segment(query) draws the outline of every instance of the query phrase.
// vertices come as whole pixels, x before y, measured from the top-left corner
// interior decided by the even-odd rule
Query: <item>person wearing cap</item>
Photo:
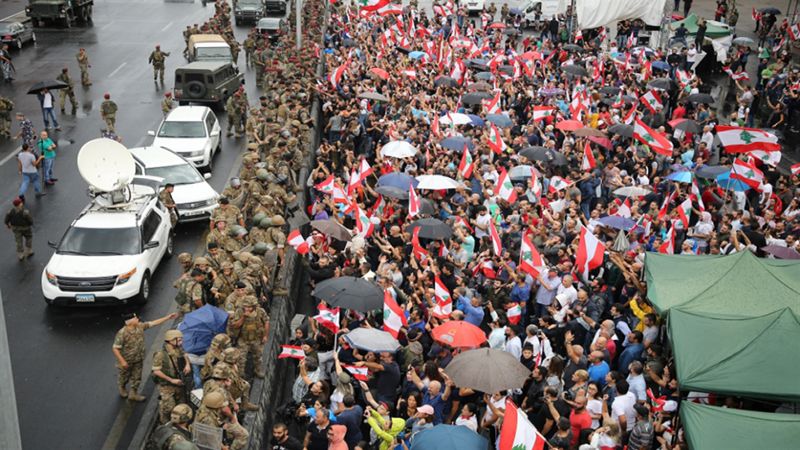
[[[69,99],[71,106],[71,114],[75,115],[77,108],[77,103],[74,91],[74,83],[69,75],[67,67],[63,67],[61,73],[56,78],[57,80],[62,82],[68,86],[60,90],[60,110],[61,114],[65,114],[66,99]]]
[[[169,91],[165,93],[161,103],[161,109],[164,117],[168,116],[169,114],[175,106],[175,103],[172,97],[172,92]]]
[[[162,204],[166,207],[169,212],[171,225],[173,229],[177,223],[178,219],[178,213],[177,206],[172,195],[174,191],[174,184],[170,183],[167,183],[160,193],[159,198]]]
[[[116,334],[112,348],[112,352],[117,360],[118,380],[118,388],[120,396],[135,401],[142,401],[146,398],[140,395],[138,391],[141,381],[145,353],[144,330],[160,325],[168,320],[178,317],[176,313],[172,313],[158,319],[142,323],[136,314],[124,314],[125,324]],[[130,393],[126,388],[130,382]]]
[[[213,281],[211,288],[211,293],[214,297],[217,305],[223,305],[226,300],[235,290],[235,284],[238,280],[238,276],[234,272],[234,265],[232,261],[225,259],[220,264],[220,269]],[[226,256],[228,255],[218,251],[220,253]]]
[[[164,84],[164,80],[165,62],[166,57],[170,56],[170,52],[164,52],[160,49],[160,45],[156,45],[154,50],[151,53],[147,61],[153,66],[154,76],[154,82],[159,78],[162,85]]]
[[[81,74],[81,81],[83,86],[86,87],[93,85],[90,79],[88,69],[91,67],[89,59],[86,53],[85,48],[80,48],[78,53],[76,57],[79,67]]]
[[[151,370],[153,378],[158,386],[160,403],[159,401],[160,423],[168,422],[173,408],[180,403],[186,403],[188,399],[186,394],[192,386],[186,386],[186,382],[192,380],[188,376],[192,370],[191,364],[183,349],[183,333],[177,330],[168,330],[165,334],[163,348],[154,354]]]
[[[418,408],[415,415],[407,420],[405,427],[411,430],[410,435],[410,439],[412,442],[417,433],[435,427],[434,418],[435,412],[433,407],[427,403]]]
[[[212,212],[210,223],[210,229],[213,230],[217,222],[222,221],[227,222],[228,226],[238,225],[244,228],[245,224],[244,219],[240,210],[237,206],[230,204],[228,197],[219,197],[219,207]]]
[[[26,209],[22,198],[18,197],[13,200],[13,206],[7,213],[4,220],[5,226],[13,232],[16,245],[17,256],[20,261],[33,255],[32,244],[32,229],[34,221],[30,212]]]
[[[258,303],[257,299],[251,295],[242,300],[233,315],[230,327],[236,338],[237,348],[241,351],[239,365],[244,371],[249,356],[252,355],[255,376],[262,379],[265,375],[262,360],[263,349],[269,334],[269,318],[266,312]]]
[[[111,99],[110,93],[104,93],[104,101],[101,103],[100,108],[101,117],[106,125],[106,130],[111,132],[115,132],[115,128],[116,114],[118,110],[117,104]]]

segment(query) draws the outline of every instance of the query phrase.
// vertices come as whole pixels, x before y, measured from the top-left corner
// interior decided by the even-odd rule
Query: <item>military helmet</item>
[[[234,265],[229,261],[224,261],[221,265],[221,269],[233,269],[234,267]]]
[[[266,217],[266,213],[265,216],[259,223],[259,227],[263,228],[267,228],[273,225],[272,218],[273,217]]]
[[[219,362],[213,367],[211,376],[215,379],[226,379],[230,378],[230,368],[228,364],[224,362]]]
[[[193,412],[191,408],[186,404],[181,403],[177,405],[172,409],[171,416],[171,423],[178,424],[187,423],[191,421],[193,416]]]
[[[232,347],[224,350],[222,354],[222,360],[226,363],[231,365],[235,364],[239,361],[240,355],[240,350],[234,347]]]
[[[217,409],[221,408],[225,405],[226,401],[224,396],[222,393],[215,391],[205,394],[202,400],[202,404],[206,407],[212,409]]]
[[[235,237],[239,236],[243,236],[247,234],[247,230],[243,227],[239,225],[235,225],[230,228],[229,235]]]
[[[259,224],[263,219],[267,217],[266,213],[260,212],[254,215],[252,220],[254,224]]]
[[[181,331],[174,329],[170,330],[168,330],[165,334],[165,341],[168,342],[172,341],[175,339],[179,338],[183,338],[183,335]]]
[[[208,265],[210,264],[207,258],[202,256],[201,256],[194,259],[194,264],[197,265],[203,264]]]
[[[262,168],[263,169],[258,169],[256,172],[256,177],[260,180],[265,182],[268,178],[269,174],[267,170]]]
[[[241,305],[247,307],[256,307],[258,306],[258,302],[255,296],[247,296],[241,300]]]
[[[272,216],[271,221],[271,225],[274,226],[282,226],[286,224],[286,222],[283,216],[277,214]]]
[[[227,334],[223,333],[218,333],[220,334],[215,335],[211,343],[212,346],[216,346],[219,348],[225,348],[229,346],[231,342],[230,338]]]
[[[172,450],[199,450],[198,446],[192,442],[185,440],[181,440],[172,444],[170,448]]]
[[[192,262],[192,256],[190,253],[186,252],[181,252],[177,257],[178,262],[182,264],[187,264],[191,262]]]
[[[269,246],[264,242],[257,242],[253,247],[252,252],[253,254],[258,255],[263,255],[269,250]]]

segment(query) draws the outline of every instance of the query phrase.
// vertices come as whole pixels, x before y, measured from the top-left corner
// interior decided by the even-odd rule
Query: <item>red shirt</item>
[[[586,429],[591,427],[592,421],[591,416],[585,408],[582,413],[576,413],[574,409],[570,413],[569,419],[572,432],[572,437],[571,446],[576,447],[579,439],[581,430]]]

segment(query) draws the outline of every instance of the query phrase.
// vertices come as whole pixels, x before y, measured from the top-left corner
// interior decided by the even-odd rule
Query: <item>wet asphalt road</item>
[[[162,316],[173,310],[173,280],[179,275],[175,260],[165,260],[154,277],[150,301],[142,307],[75,309],[56,309],[47,307],[41,295],[40,275],[52,251],[46,241],[57,241],[88,200],[85,194],[86,185],[77,172],[75,156],[83,143],[98,136],[103,125],[98,109],[105,91],[118,103],[117,130],[128,148],[150,143],[146,131],[158,126],[163,88],[155,86],[147,59],[155,43],[172,54],[167,60],[166,88],[171,90],[174,68],[184,63],[182,30],[190,23],[200,23],[213,13],[213,6],[203,8],[199,0],[194,3],[176,3],[157,0],[117,1],[95,0],[93,25],[68,29],[36,29],[37,45],[11,51],[17,72],[13,85],[0,84],[0,94],[12,98],[18,111],[23,111],[40,131],[43,125],[36,96],[24,94],[34,81],[55,78],[65,66],[76,81],[76,95],[80,105],[76,116],[56,114],[63,131],[52,134],[60,147],[54,170],[58,183],[37,201],[30,191],[28,206],[35,220],[33,258],[21,263],[16,260],[12,232],[0,233],[0,279],[7,324],[23,445],[24,449],[75,449],[126,448],[143,409],[142,404],[132,405],[118,397],[111,345],[116,331],[121,327],[120,313],[135,310],[146,320]],[[20,185],[15,156],[19,142],[0,141],[0,209],[8,211]],[[243,146],[243,142],[224,138],[221,153],[217,155],[211,184],[221,192]],[[206,223],[179,227],[175,242],[175,252],[195,251]],[[93,87],[82,89],[75,55],[80,47],[86,48],[90,58]],[[0,2],[0,18],[19,12],[26,2],[13,0]],[[147,332],[147,353],[151,356],[159,330]],[[251,101],[257,98],[251,72],[245,72]],[[145,395],[153,395],[153,382],[144,383]],[[248,29],[241,26],[236,33],[241,42]],[[224,111],[217,111],[218,116],[224,121]],[[14,123],[12,134],[19,129]]]

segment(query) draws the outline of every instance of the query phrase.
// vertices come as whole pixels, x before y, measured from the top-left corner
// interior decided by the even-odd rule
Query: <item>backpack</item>
[[[154,430],[146,444],[145,450],[162,450],[169,439],[176,434],[183,434],[191,443],[191,436],[190,436],[174,427],[169,423],[158,426],[155,430]]]

